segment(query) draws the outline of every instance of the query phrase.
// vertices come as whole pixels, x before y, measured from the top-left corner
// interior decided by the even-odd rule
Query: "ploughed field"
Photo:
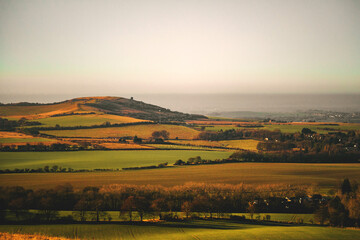
[[[77,239],[154,239],[212,239],[216,240],[225,239],[229,240],[236,239],[290,239],[312,239],[316,240],[327,239],[360,239],[360,230],[335,228],[304,225],[278,224],[269,223],[259,224],[243,224],[236,222],[221,220],[193,220],[186,222],[175,222],[151,223],[98,224],[76,224],[54,225],[0,225],[0,232],[21,233],[32,234],[36,233],[48,236],[56,236]]]
[[[320,193],[326,193],[330,189],[337,189],[342,181],[345,177],[360,182],[360,164],[315,164],[293,163],[230,163],[224,164],[186,166],[156,169],[119,171],[111,172],[58,173],[36,173],[0,174],[0,186],[14,186],[18,185],[28,188],[51,188],[59,184],[70,183],[76,188],[82,188],[88,186],[100,186],[117,183],[118,184],[128,184],[145,185],[147,184],[168,186],[181,185],[188,182],[196,182],[228,184],[237,184],[241,183],[252,184],[279,184],[312,185],[319,187]],[[168,151],[178,153],[182,151]],[[143,151],[145,154],[151,151]]]

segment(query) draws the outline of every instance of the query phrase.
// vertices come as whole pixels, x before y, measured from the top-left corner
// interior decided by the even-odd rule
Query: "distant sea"
[[[360,94],[131,94],[105,94],[109,96],[128,97],[126,98],[134,97],[134,99],[157,105],[174,110],[183,112],[204,114],[208,113],[234,111],[271,112],[291,112],[313,110],[321,110],[347,112],[360,112]],[[28,102],[49,103],[62,101],[78,97],[91,96],[99,96],[94,94],[84,95],[69,95],[64,94],[54,95],[27,95],[20,94],[16,95],[0,95],[0,102],[5,103]]]

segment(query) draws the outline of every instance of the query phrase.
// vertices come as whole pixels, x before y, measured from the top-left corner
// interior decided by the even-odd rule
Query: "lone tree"
[[[191,206],[192,208],[191,204],[192,205],[189,201],[185,201],[181,206],[181,210],[185,213],[186,217],[186,219],[188,219],[190,215],[191,211]]]
[[[301,133],[306,135],[309,134],[314,134],[317,132],[310,130],[312,129],[307,128],[303,128],[301,132]]]
[[[135,135],[133,139],[133,142],[136,143],[142,143],[142,138],[140,138]]]
[[[343,195],[346,194],[350,194],[348,193],[352,192],[352,188],[350,182],[348,178],[345,178],[342,184],[341,185],[341,191]]]
[[[129,216],[130,223],[132,220],[132,214],[134,210],[135,212],[136,208],[136,204],[134,196],[129,196],[124,202],[121,208],[122,211],[128,212]]]

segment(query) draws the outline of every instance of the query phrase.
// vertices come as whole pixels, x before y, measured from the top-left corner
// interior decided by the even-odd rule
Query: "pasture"
[[[173,164],[176,160],[181,159],[186,160],[191,157],[200,156],[204,159],[222,159],[230,156],[231,152],[219,151],[165,150],[153,150],[133,151],[83,151],[51,152],[0,152],[0,169],[29,168],[38,168],[40,167],[57,165],[63,167],[70,167],[74,169],[87,169],[91,170],[97,168],[101,169],[106,168],[112,169],[153,165],[166,162]]]
[[[197,182],[227,184],[238,184],[242,183],[255,185],[274,184],[311,185],[319,188],[322,193],[326,193],[330,189],[337,189],[345,177],[360,182],[360,164],[315,164],[293,163],[230,163],[226,164],[186,166],[159,169],[137,170],[132,170],[116,172],[96,172],[74,173],[45,173],[15,174],[0,174],[0,186],[23,186],[27,188],[50,188],[60,184],[70,183],[76,188],[82,188],[88,186],[99,186],[117,183],[118,184],[128,184],[145,185],[147,184],[169,186],[182,185],[188,182]],[[194,154],[198,151],[188,151],[190,156],[195,156],[201,154]],[[139,165],[148,165],[155,162],[148,162]],[[183,151],[168,151],[172,153],[180,153]],[[154,151],[141,151],[148,154]],[[164,159],[157,162],[164,162],[167,160]],[[209,154],[214,154],[214,152],[209,152]],[[90,160],[88,165],[92,164]],[[44,166],[44,162],[40,165]]]
[[[97,224],[33,225],[0,225],[0,232],[35,234],[42,234],[48,236],[54,236],[81,239],[154,239],[213,239],[217,240],[222,239],[226,240],[239,239],[311,239],[317,240],[326,239],[360,239],[360,230],[303,225],[279,224],[266,223],[262,224],[244,224],[236,222],[223,220],[190,220],[192,221],[178,222],[148,223]]]
[[[66,130],[60,130],[40,131],[43,133],[63,137],[88,137],[99,138],[112,137],[137,136],[140,138],[148,139],[151,138],[153,132],[156,131],[167,130],[170,134],[170,139],[175,139],[176,137],[180,139],[192,139],[198,136],[199,131],[183,126],[176,125],[156,124],[149,124],[147,125],[139,125],[119,127],[101,128],[88,129]]]

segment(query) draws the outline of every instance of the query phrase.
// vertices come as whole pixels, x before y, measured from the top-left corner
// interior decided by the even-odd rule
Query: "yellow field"
[[[246,150],[257,151],[257,144],[261,141],[250,139],[245,139],[241,140],[231,140],[219,141],[220,144],[225,147],[234,148],[244,149]]]
[[[5,116],[11,116],[14,118],[19,117],[17,118],[25,117],[29,119],[36,119],[44,117],[47,117],[56,114],[60,114],[68,112],[70,112],[78,110],[78,104],[73,102],[65,102],[65,103],[46,105],[23,106],[0,106],[0,115]]]
[[[165,130],[170,133],[170,139],[174,139],[177,137],[180,139],[192,139],[198,136],[199,132],[193,129],[187,127],[175,125],[170,125],[153,124],[149,125],[140,125],[120,127],[101,128],[89,129],[67,130],[62,130],[40,131],[46,134],[64,137],[90,137],[97,138],[112,137],[137,136],[144,139],[149,139],[154,131],[158,131]]]
[[[241,140],[232,140],[216,141],[196,140],[173,140],[170,142],[181,144],[196,146],[201,146],[218,147],[222,147],[235,148],[249,150],[253,151],[257,151],[257,145],[259,142],[258,140],[248,139],[243,139]]]
[[[125,123],[142,122],[148,120],[143,120],[130,117],[114,115],[106,114],[91,114],[87,115],[74,115],[54,117],[51,117],[39,119],[35,120],[43,124],[41,127],[53,127],[57,124],[58,124],[63,127],[72,126],[83,126],[100,125],[106,122],[110,122],[112,124],[119,123],[117,124]]]

